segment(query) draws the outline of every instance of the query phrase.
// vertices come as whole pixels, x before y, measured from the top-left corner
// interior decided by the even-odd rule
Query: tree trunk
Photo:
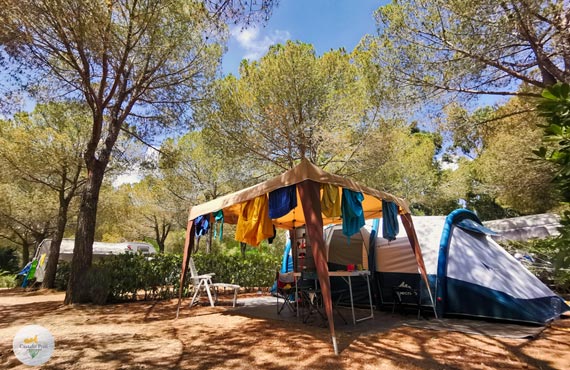
[[[195,245],[194,252],[192,253],[197,253],[200,247],[200,244],[201,238],[197,237],[195,240]]]
[[[96,222],[96,217],[99,194],[104,175],[106,164],[96,161],[92,169],[88,169],[88,177],[82,194],[77,224],[76,235],[70,277],[65,297],[64,304],[80,303],[84,299],[85,295],[82,291],[85,285],[82,283],[88,270],[92,263],[93,246]]]
[[[42,284],[42,288],[53,289],[56,275],[59,258],[61,241],[62,241],[65,228],[67,224],[68,204],[60,204],[58,216],[57,228],[51,242],[44,278]]]
[[[206,251],[207,254],[211,254],[212,248],[212,241],[213,231],[213,227],[210,227],[208,235],[208,240],[207,244]]]
[[[22,246],[22,268],[26,266],[30,259],[29,247],[30,247],[29,243],[25,241],[23,241]]]
[[[155,239],[157,243],[159,249],[159,253],[164,253],[165,247],[165,241],[169,233],[171,226],[170,224],[166,223],[165,224],[164,218],[162,221],[160,226],[158,220],[158,219],[154,214],[153,219],[154,223]]]
[[[165,249],[165,242],[171,228],[171,224],[169,223],[164,224],[164,219],[163,221],[163,231],[162,236],[161,236],[159,245],[160,253],[164,253]]]

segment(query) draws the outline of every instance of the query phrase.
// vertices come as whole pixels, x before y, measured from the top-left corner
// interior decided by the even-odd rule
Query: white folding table
[[[329,271],[329,277],[340,277],[348,284],[349,288],[352,317],[354,326],[358,322],[374,318],[372,299],[369,277],[371,272],[367,270],[357,270],[355,271]],[[355,315],[353,298],[352,285],[352,277],[362,277],[366,278],[369,299],[370,311],[370,315],[357,319]],[[301,276],[301,272],[295,272],[294,275],[297,278]],[[296,288],[297,290],[297,283]]]
[[[349,288],[351,308],[353,321],[354,326],[358,322],[374,318],[373,306],[372,301],[371,291],[369,277],[371,272],[367,270],[358,270],[356,271],[329,271],[329,277],[340,277],[348,284]],[[367,283],[368,295],[369,297],[370,315],[362,318],[356,319],[355,315],[353,297],[351,278],[357,276],[365,277]]]

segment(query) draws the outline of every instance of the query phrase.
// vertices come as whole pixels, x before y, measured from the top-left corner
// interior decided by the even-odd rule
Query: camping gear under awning
[[[195,219],[202,215],[209,214],[222,210],[225,222],[232,224],[238,223],[243,203],[261,196],[267,196],[271,192],[281,188],[296,185],[297,206],[283,216],[272,220],[273,226],[289,230],[302,226],[306,227],[308,237],[312,244],[312,252],[321,288],[335,353],[338,354],[338,350],[334,330],[329,274],[326,256],[326,249],[323,237],[323,224],[341,224],[342,218],[338,217],[328,217],[322,213],[321,204],[322,184],[329,184],[354,192],[362,193],[362,212],[365,219],[382,218],[382,200],[389,201],[397,205],[397,209],[407,230],[411,245],[418,262],[418,266],[427,284],[427,277],[425,268],[411,219],[409,206],[406,201],[391,194],[373,189],[359,184],[353,180],[326,172],[304,158],[296,167],[280,175],[261,183],[190,208],[183,258],[177,315],[180,307],[189,254],[194,242]]]

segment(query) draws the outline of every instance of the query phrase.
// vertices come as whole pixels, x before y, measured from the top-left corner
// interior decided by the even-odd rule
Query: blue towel
[[[399,232],[399,227],[397,218],[398,212],[398,206],[393,202],[382,200],[382,216],[383,221],[382,230],[382,234],[383,238],[390,241],[395,240],[397,235]]]
[[[276,219],[284,216],[297,206],[296,185],[292,185],[277,189],[269,193],[269,218]]]
[[[372,279],[376,270],[376,259],[375,255],[376,245],[376,241],[378,233],[379,225],[379,219],[374,219],[372,227],[370,234],[368,252],[368,269],[371,274]]]
[[[341,210],[342,216],[342,228],[343,234],[350,238],[353,235],[358,232],[365,223],[364,214],[362,204],[364,197],[362,193],[343,188],[342,191]]]
[[[219,222],[219,240],[222,241],[223,237],[223,233],[224,219],[223,210],[219,210],[213,213],[213,215],[215,220],[214,237],[214,239],[217,235],[217,225]]]
[[[202,215],[197,217],[194,222],[195,222],[195,234],[198,239],[202,236],[207,234],[209,230],[210,226],[210,214],[205,214],[207,215]]]
[[[31,261],[26,264],[26,266],[16,275],[20,275],[27,276],[31,268],[32,263]]]

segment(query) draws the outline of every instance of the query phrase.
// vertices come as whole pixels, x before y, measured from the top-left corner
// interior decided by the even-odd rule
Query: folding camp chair
[[[196,268],[192,257],[189,258],[189,266],[191,274],[191,280],[194,287],[194,294],[190,306],[191,308],[195,301],[200,298],[203,289],[206,292],[211,306],[214,306],[218,299],[218,288],[229,289],[234,290],[233,303],[233,307],[235,307],[237,302],[237,295],[241,286],[236,284],[220,283],[213,283],[212,278],[216,273],[211,273],[199,275]],[[212,295],[211,287],[214,287],[214,298]]]
[[[212,307],[214,306],[214,299],[212,298],[212,294],[210,290],[210,286],[212,286],[212,276],[216,275],[213,273],[204,274],[200,275],[198,274],[192,257],[190,257],[189,262],[189,266],[191,274],[191,279],[194,289],[194,293],[190,306],[191,308],[198,297],[198,301],[204,289],[207,294],[208,298]]]
[[[301,304],[304,310],[303,319],[303,323],[307,323],[313,314],[317,314],[323,324],[328,320],[323,312],[323,303],[322,294],[318,284],[318,280],[316,272],[304,272],[301,273],[301,279],[298,286]]]
[[[292,313],[296,311],[295,303],[296,285],[296,280],[293,272],[286,273],[282,273],[278,271],[276,273],[276,300],[277,314],[280,314],[286,306]],[[278,302],[281,299],[283,299],[283,303]]]
[[[417,310],[417,318],[419,319],[421,315],[421,296],[419,291],[410,287],[404,286],[394,286],[392,289],[393,302],[392,311],[393,314],[397,305],[401,313],[405,313],[404,305],[407,303],[410,304],[415,305]]]

